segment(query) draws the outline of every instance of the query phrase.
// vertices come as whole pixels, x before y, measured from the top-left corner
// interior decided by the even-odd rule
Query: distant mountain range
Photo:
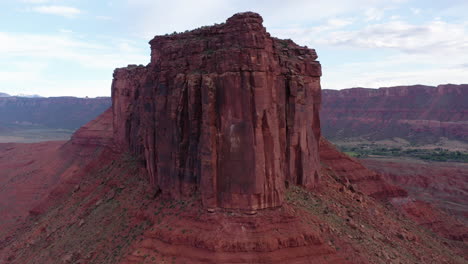
[[[32,98],[24,97],[2,96],[0,99],[0,126],[19,125],[38,125],[49,128],[66,129],[74,130],[85,124],[99,115],[111,106],[111,97],[89,98],[63,97],[49,97],[51,98],[37,97]]]
[[[422,85],[402,86],[374,89],[364,88],[355,88],[339,90],[322,90],[322,99],[321,124],[323,135],[332,140],[339,140],[356,137],[360,137],[370,140],[379,140],[397,137],[405,139],[411,142],[426,143],[436,142],[442,137],[468,142],[468,84],[457,85],[448,84],[435,87]]]
[[[0,91],[0,97],[15,97],[32,98],[42,98],[44,97],[36,94],[31,95],[29,94],[24,94],[10,95],[6,93],[1,93]]]
[[[32,98],[42,98],[44,97],[36,94],[31,95],[27,94],[16,94],[18,95],[13,95],[17,97]]]

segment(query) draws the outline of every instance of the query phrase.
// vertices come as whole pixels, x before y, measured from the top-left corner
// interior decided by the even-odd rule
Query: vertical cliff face
[[[132,66],[115,70],[112,88],[114,123],[114,139],[120,146],[144,157],[151,183],[162,192],[177,198],[200,192],[205,207],[237,208],[251,210],[278,206],[282,204],[285,186],[289,182],[312,188],[317,185],[319,178],[318,140],[320,136],[319,110],[320,106],[320,84],[321,68],[314,50],[298,46],[291,41],[272,38],[262,25],[262,18],[256,13],[240,13],[230,18],[223,24],[200,28],[186,33],[155,37],[151,42],[151,63],[147,66]]]

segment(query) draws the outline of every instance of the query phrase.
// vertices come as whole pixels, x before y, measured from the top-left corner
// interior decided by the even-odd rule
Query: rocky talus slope
[[[71,138],[71,142],[75,145],[90,146],[113,146],[113,140],[112,136],[113,130],[113,124],[112,126],[113,118],[112,110],[113,109],[109,108],[96,119],[91,121],[83,126],[74,133]]]
[[[378,199],[387,199],[393,197],[403,197],[407,196],[407,192],[401,188],[386,182],[379,173],[369,170],[356,160],[336,150],[332,144],[323,138],[320,142],[320,157],[322,162],[323,162],[333,170],[336,175],[336,178],[342,180],[345,185],[360,189],[365,194]]]
[[[382,194],[376,199],[365,194],[374,192],[376,185],[383,184],[377,189],[387,189],[389,185],[382,180],[374,180],[375,186],[367,191],[368,184],[348,183],[348,178],[356,179],[373,173],[357,166],[335,170],[332,165],[345,157],[332,147],[324,148],[320,186],[311,192],[297,185],[289,185],[282,208],[258,210],[253,216],[240,210],[219,210],[210,213],[204,208],[199,194],[187,199],[168,199],[158,195],[148,181],[148,175],[143,162],[128,154],[116,152],[111,144],[101,150],[68,180],[55,186],[55,194],[32,208],[32,213],[14,230],[0,240],[0,260],[4,263],[464,263],[466,259],[466,242],[441,236],[426,228],[425,222],[417,223],[412,217],[430,216],[435,213],[403,196],[396,197],[394,193],[386,199]],[[109,120],[99,118],[91,123],[104,129]],[[76,151],[75,146],[83,147],[83,140],[75,145],[72,141],[64,145],[69,147],[68,151]],[[439,223],[449,223],[451,218],[440,213]],[[388,202],[398,198],[398,207]],[[92,143],[90,149],[101,149]],[[104,130],[102,135],[109,134],[109,130]],[[58,156],[55,161],[62,162]],[[350,159],[346,162],[357,162]]]
[[[406,189],[410,195],[420,200],[425,201],[445,210],[465,221],[468,222],[468,164],[464,163],[432,162],[428,162],[409,160],[394,159],[361,159],[360,162],[369,168],[380,173],[386,180]]]

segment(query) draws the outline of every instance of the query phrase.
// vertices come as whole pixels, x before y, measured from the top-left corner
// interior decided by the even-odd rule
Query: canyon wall
[[[338,90],[322,90],[323,104],[323,111],[321,111],[322,129],[324,136],[332,140],[353,137],[363,137],[368,139],[375,140],[397,137],[403,138],[413,142],[429,143],[438,141],[440,137],[459,140],[468,142],[468,84],[458,85],[447,84],[434,87],[421,85],[392,87],[375,89],[357,88]]]
[[[262,18],[257,14],[248,12],[235,15],[222,24],[206,27],[183,33],[156,37],[151,41],[151,63],[146,66],[132,66],[115,70],[112,89],[114,124],[114,139],[118,145],[140,156],[145,160],[151,183],[164,194],[176,198],[200,193],[206,208],[234,208],[250,210],[279,206],[283,203],[285,185],[292,183],[312,188],[318,184],[320,165],[318,151],[320,132],[319,110],[320,106],[320,84],[321,68],[314,50],[298,46],[290,40],[282,40],[271,37],[262,24]]]
[[[56,97],[44,98],[3,97],[2,97],[0,97],[0,126],[15,124],[22,125],[38,125],[50,128],[67,129],[74,130],[79,128],[102,113],[111,106],[111,98],[107,97],[97,98]]]

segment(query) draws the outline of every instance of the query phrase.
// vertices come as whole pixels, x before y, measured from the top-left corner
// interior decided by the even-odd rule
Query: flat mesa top
[[[265,30],[262,24],[264,19],[258,14],[253,12],[244,12],[242,13],[238,13],[227,19],[225,23],[210,25],[212,26],[203,26],[192,30],[188,30],[184,32],[181,32],[156,36],[149,42],[151,45],[155,44],[159,40],[164,40],[180,38],[185,38],[190,37],[196,35],[200,35],[212,33],[227,28],[237,25],[248,24],[257,24],[259,27],[248,27],[251,29],[263,29],[264,32]]]

